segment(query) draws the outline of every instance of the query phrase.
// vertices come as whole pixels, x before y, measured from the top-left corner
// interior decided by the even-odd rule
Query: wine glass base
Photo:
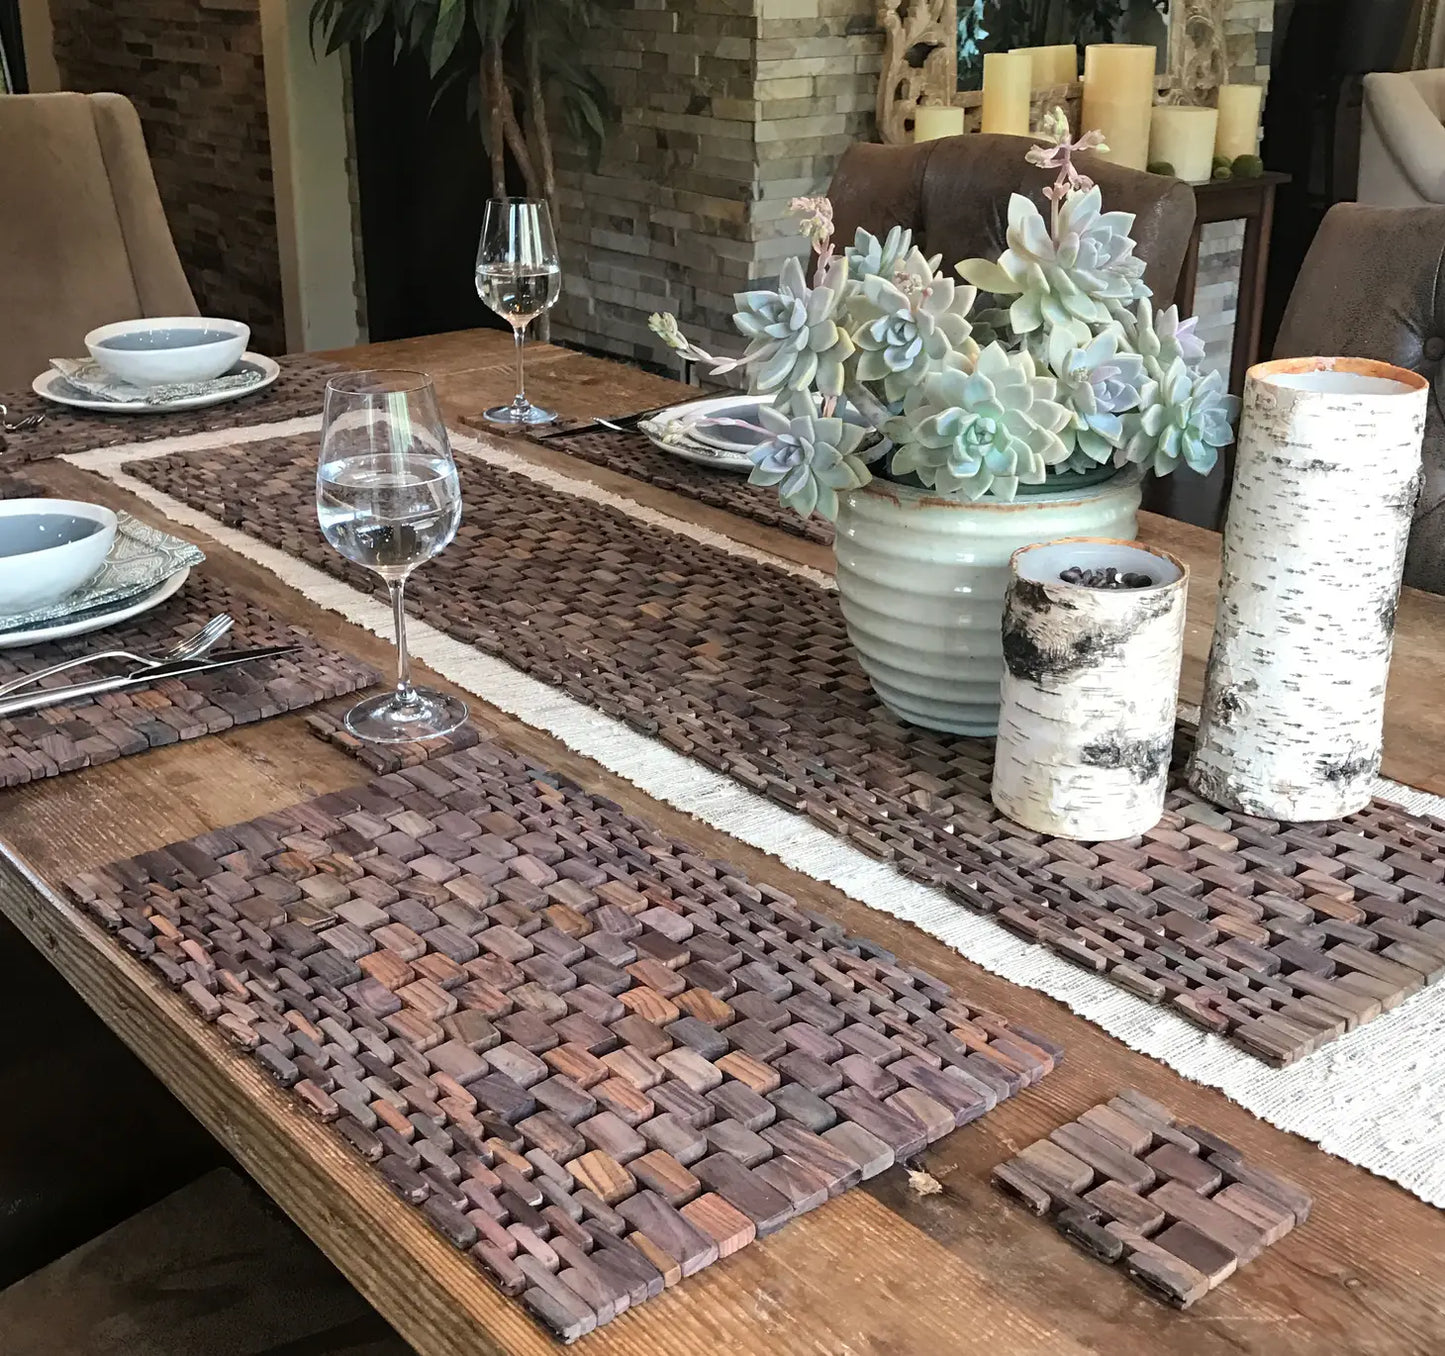
[[[557,418],[556,413],[529,404],[521,408],[511,404],[487,409],[482,415],[488,422],[504,426],[519,427],[527,427],[554,422]]]
[[[394,690],[363,701],[349,709],[344,719],[346,729],[365,742],[380,744],[396,744],[420,741],[448,734],[466,721],[468,713],[467,705],[458,699],[427,688],[414,688],[412,692],[413,701],[402,702]]]

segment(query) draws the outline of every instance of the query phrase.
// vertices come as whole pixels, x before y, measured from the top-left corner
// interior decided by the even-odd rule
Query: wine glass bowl
[[[317,513],[324,539],[344,557],[375,572],[386,582],[393,609],[398,659],[396,689],[361,702],[346,714],[345,726],[360,739],[377,743],[399,743],[435,737],[458,727],[468,715],[465,704],[450,695],[411,685],[405,629],[404,587],[410,572],[445,549],[455,536],[462,516],[459,480],[433,386],[426,374],[406,371],[367,371],[332,378],[326,389],[316,493]]]
[[[554,421],[556,414],[532,405],[525,395],[523,352],[526,331],[531,322],[555,303],[560,293],[561,272],[548,206],[543,200],[509,198],[492,200],[487,204],[477,258],[475,278],[478,294],[488,307],[512,326],[517,352],[517,394],[510,404],[484,410],[485,419],[503,426],[525,427]]]

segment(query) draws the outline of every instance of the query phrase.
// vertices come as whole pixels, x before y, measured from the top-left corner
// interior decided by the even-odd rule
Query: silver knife
[[[169,662],[152,667],[138,668],[117,677],[42,689],[0,701],[0,717],[14,715],[95,695],[147,685],[162,679],[229,668],[241,664],[279,657],[295,652],[300,646],[291,645],[240,650],[224,654],[217,658],[207,657]]]

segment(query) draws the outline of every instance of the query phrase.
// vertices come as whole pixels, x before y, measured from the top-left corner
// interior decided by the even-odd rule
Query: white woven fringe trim
[[[766,852],[807,876],[828,882],[868,906],[911,922],[991,973],[1048,994],[1132,1048],[1166,1063],[1190,1079],[1219,1088],[1253,1114],[1403,1186],[1431,1204],[1445,1207],[1445,1084],[1435,1064],[1445,1044],[1445,982],[1428,987],[1398,1008],[1326,1045],[1313,1056],[1281,1071],[1266,1066],[1222,1038],[1202,1032],[1166,1009],[1153,1007],[1102,978],[1019,938],[925,885],[907,879],[809,821],[762,798],[725,776],[426,624],[412,619],[407,630],[412,654],[455,683],[627,779],[644,792]],[[317,570],[183,505],[121,471],[113,449],[67,456],[66,461],[99,471],[183,525],[203,530],[224,546],[266,568],[312,601],[381,636],[392,633],[389,608]],[[1442,800],[1382,781],[1381,794],[1431,814],[1445,811]],[[129,460],[214,444],[178,439],[143,445]]]

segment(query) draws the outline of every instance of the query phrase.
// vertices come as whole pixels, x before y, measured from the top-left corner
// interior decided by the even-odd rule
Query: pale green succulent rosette
[[[874,276],[892,277],[900,264],[913,248],[911,231],[895,224],[882,242],[869,232],[861,227],[856,230],[854,244],[846,248],[845,253],[851,278],[859,284]],[[937,259],[931,267],[937,268]]]
[[[1062,435],[1071,455],[1059,470],[1076,473],[1090,471],[1110,460],[1125,439],[1124,415],[1136,408],[1146,376],[1143,358],[1128,350],[1123,333],[1112,325],[1100,331],[1085,345],[1077,347],[1063,330],[1055,330],[1048,336],[1047,364],[1058,382],[1058,399],[1070,410],[1071,418]]]
[[[1114,457],[1119,464],[1134,463],[1159,476],[1170,474],[1182,462],[1203,475],[1214,467],[1220,450],[1233,442],[1232,424],[1239,412],[1240,401],[1225,390],[1223,377],[1216,371],[1201,374],[1189,367],[1180,357],[1156,378],[1151,377],[1141,392],[1138,410],[1125,418],[1125,441]]]
[[[800,260],[790,257],[782,267],[777,291],[758,290],[735,294],[735,326],[750,341],[742,362],[751,372],[753,389],[758,392],[803,391],[813,386],[823,396],[840,396],[845,383],[844,362],[855,352],[851,337],[839,322],[848,284],[847,260],[835,259],[820,286],[808,287]]]
[[[1010,353],[996,342],[983,350],[974,364],[955,354],[908,392],[902,415],[892,420],[886,432],[898,442],[891,466],[895,474],[915,473],[924,485],[944,493],[960,493],[973,502],[988,494],[1003,501],[1013,500],[1019,484],[1043,484],[1048,469],[1063,462],[1070,453],[1060,434],[1069,422],[1070,412],[1056,401],[1056,383],[1052,378],[1039,376],[1032,356],[1026,351]]]
[[[1107,324],[1111,317],[1109,302],[1123,304],[1149,292],[1142,279],[1144,263],[1133,256],[1133,243],[1128,234],[1134,219],[1130,213],[1101,213],[1101,196],[1096,186],[1084,192],[1069,194],[1058,211],[1057,244],[1034,202],[1018,193],[1009,198],[1007,248],[996,263],[985,259],[964,260],[956,266],[961,276],[978,289],[1002,298],[1014,297],[1009,309],[1009,324],[1015,335],[1026,335],[1045,327],[1064,330],[1077,346],[1088,343],[1094,326]]]
[[[800,391],[759,410],[760,423],[770,436],[748,455],[754,466],[748,478],[751,484],[777,487],[783,504],[805,518],[815,511],[831,521],[837,518],[839,492],[860,487],[873,479],[867,466],[856,454],[865,430],[840,418],[820,416],[812,396]]]
[[[858,323],[851,336],[859,352],[856,375],[861,382],[881,382],[886,400],[898,401],[933,367],[958,350],[972,358],[977,351],[970,341],[971,327],[967,316],[977,294],[973,287],[957,285],[953,279],[935,275],[930,262],[915,249],[900,264],[892,279],[871,275],[854,294],[848,313]]]

